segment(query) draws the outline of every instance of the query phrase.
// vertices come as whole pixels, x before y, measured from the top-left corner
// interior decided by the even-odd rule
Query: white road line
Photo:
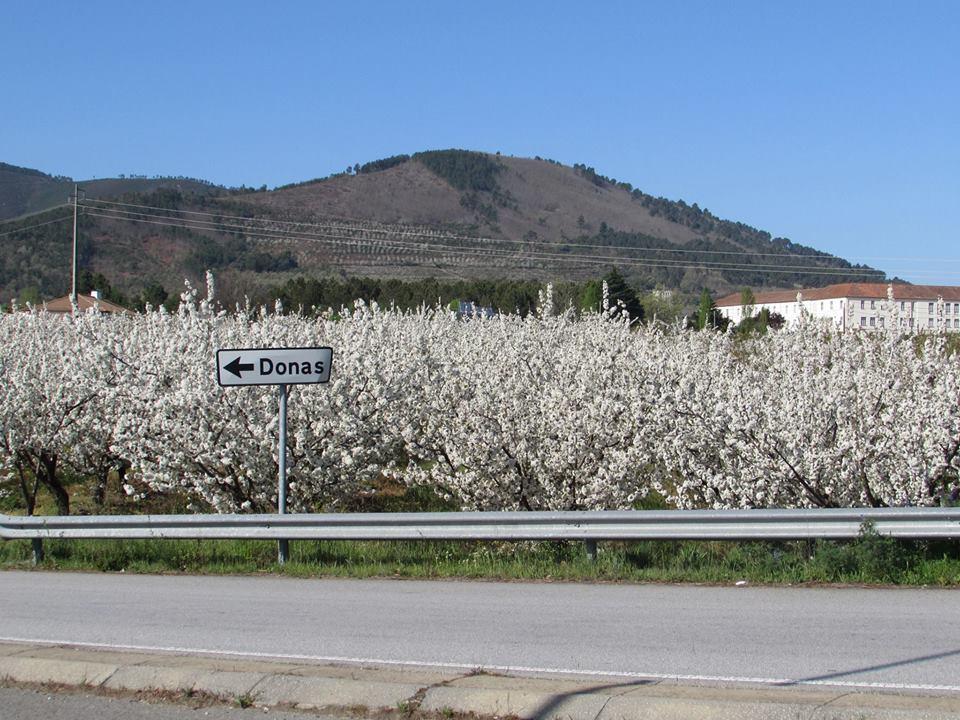
[[[926,691],[960,693],[960,686],[949,685],[790,679],[712,675],[678,674],[605,670],[592,670],[412,660],[395,660],[372,658],[267,653],[252,651],[236,651],[168,646],[149,646],[28,638],[0,637],[0,643],[55,646],[134,652],[144,652],[285,661],[298,661],[333,664],[431,668],[474,671],[478,670],[520,674],[553,675],[606,678],[642,679],[664,681],[749,684],[776,686],[820,686],[867,690],[900,691]]]

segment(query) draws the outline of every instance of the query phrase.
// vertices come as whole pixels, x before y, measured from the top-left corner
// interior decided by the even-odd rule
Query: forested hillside
[[[185,279],[199,280],[207,268],[216,271],[225,297],[265,299],[297,277],[312,279],[434,280],[467,283],[489,280],[588,282],[618,268],[639,293],[660,289],[693,299],[704,287],[718,293],[741,287],[811,287],[847,280],[884,279],[884,275],[738,222],[722,219],[694,203],[657,197],[579,163],[571,167],[551,160],[518,158],[461,150],[437,150],[359,163],[333,176],[268,190],[228,189],[202,181],[177,178],[122,178],[84,182],[79,212],[80,267],[132,303],[178,295]],[[0,219],[17,217],[0,224],[0,301],[49,297],[68,292],[72,208],[64,204],[73,188],[73,180],[0,163]]]
[[[0,221],[45,211],[68,202],[74,188],[75,180],[65,176],[52,176],[37,170],[19,167],[0,162]],[[171,188],[186,192],[201,192],[216,187],[206,181],[183,177],[170,177],[122,176],[118,178],[97,179],[78,181],[88,198],[114,197],[127,193],[145,193],[161,188]]]

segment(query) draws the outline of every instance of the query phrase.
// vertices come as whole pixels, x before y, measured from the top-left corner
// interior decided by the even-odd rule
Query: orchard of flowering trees
[[[189,288],[177,313],[159,309],[140,314],[63,316],[30,310],[0,316],[0,494],[18,493],[31,513],[40,487],[52,493],[60,513],[70,512],[64,473],[92,478],[102,488],[111,472],[125,477],[129,493],[178,493],[191,499],[197,509],[223,512],[276,509],[278,407],[274,388],[220,388],[214,379],[217,348],[330,346],[335,350],[330,384],[292,386],[288,412],[289,503],[294,511],[334,510],[389,477],[411,485],[427,485],[469,510],[567,510],[628,508],[653,491],[675,508],[827,507],[937,504],[957,496],[960,461],[960,360],[943,337],[884,333],[843,333],[809,321],[792,330],[751,337],[632,324],[613,310],[578,318],[552,310],[549,293],[537,315],[463,319],[443,308],[404,312],[360,304],[313,318],[249,308],[224,313],[211,301],[212,280],[206,300]]]

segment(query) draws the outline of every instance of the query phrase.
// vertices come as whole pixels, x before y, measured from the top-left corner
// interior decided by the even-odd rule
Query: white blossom
[[[431,486],[468,509],[627,509],[654,489],[675,507],[789,507],[935,504],[956,493],[960,434],[960,362],[942,335],[904,335],[896,321],[879,333],[843,333],[808,318],[795,329],[744,339],[729,334],[633,325],[605,300],[602,311],[576,319],[569,313],[554,315],[550,290],[545,291],[539,314],[460,318],[442,308],[402,312],[365,303],[312,317],[248,307],[230,315],[215,305],[212,276],[204,299],[188,284],[176,314],[160,308],[136,315],[53,315],[34,309],[0,316],[0,482],[7,493],[49,461],[90,476],[120,459],[130,465],[130,498],[139,498],[135,487],[184,492],[198,509],[266,511],[277,506],[278,401],[276,388],[221,388],[216,384],[215,351],[223,348],[332,346],[333,368],[329,384],[291,387],[288,408],[289,504],[295,511],[335,509],[359,493],[373,492],[383,476]]]

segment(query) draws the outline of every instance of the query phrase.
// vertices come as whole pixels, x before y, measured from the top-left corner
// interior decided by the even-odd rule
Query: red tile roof
[[[755,305],[791,302],[796,301],[797,293],[801,292],[803,301],[823,300],[845,298],[886,299],[888,283],[842,283],[819,288],[780,290],[755,293]],[[940,297],[950,301],[960,301],[960,286],[936,286],[901,284],[893,284],[894,298],[898,300],[920,300],[933,301]],[[741,305],[741,294],[736,292],[719,299],[715,303],[717,307],[732,307]]]
[[[130,312],[128,309],[100,298],[94,298],[89,295],[84,295],[78,294],[77,302],[79,310],[84,311],[94,308],[104,313],[126,313]],[[69,295],[43,302],[43,306],[48,312],[57,313],[67,313],[72,312],[71,297]]]

